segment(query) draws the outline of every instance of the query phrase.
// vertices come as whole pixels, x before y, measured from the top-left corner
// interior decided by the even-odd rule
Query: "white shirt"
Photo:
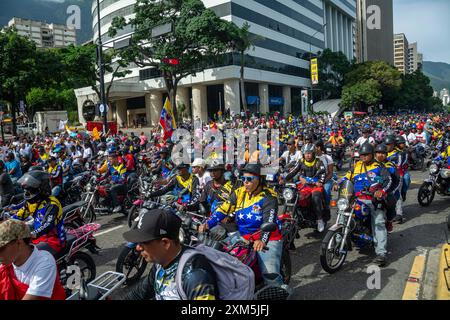
[[[296,150],[294,154],[290,154],[289,149],[282,154],[281,158],[284,158],[286,162],[286,165],[291,164],[289,163],[300,161],[302,158],[302,153],[298,150]]]
[[[83,154],[83,159],[91,159],[92,155],[92,149],[90,148],[85,148]]]
[[[424,142],[426,141],[425,136],[426,135],[422,132],[420,133],[416,133],[416,139],[420,142]]]
[[[55,260],[51,254],[47,251],[34,248],[32,254],[24,264],[19,267],[13,264],[13,266],[16,278],[21,282],[29,286],[26,294],[42,297],[51,298],[55,284],[57,268]]]
[[[201,190],[203,190],[205,186],[208,182],[212,180],[212,179],[209,172],[207,170],[203,175],[201,178],[197,173],[196,175],[199,180],[199,185]]]
[[[367,138],[366,138],[363,136],[359,138],[358,139],[356,142],[357,145],[362,146],[364,143],[369,142],[370,144],[375,143],[374,137],[370,136]]]
[[[409,143],[413,143],[417,138],[416,139],[416,134],[415,134],[411,132],[410,132],[406,138],[406,139]]]
[[[326,173],[328,174],[328,166],[333,164],[334,166],[334,162],[331,156],[327,154],[322,154],[319,158],[323,163],[327,171]]]

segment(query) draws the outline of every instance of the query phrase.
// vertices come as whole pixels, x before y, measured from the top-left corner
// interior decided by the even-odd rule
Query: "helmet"
[[[107,151],[108,151],[108,155],[113,155],[117,153],[117,148],[114,146],[110,146],[112,147],[109,147]]]
[[[398,145],[402,144],[406,144],[406,139],[402,136],[397,136],[396,139],[396,144]]]
[[[395,144],[396,143],[396,139],[395,136],[391,135],[385,137],[383,142],[385,142],[383,143],[387,145],[391,144]]]
[[[375,147],[375,153],[383,153],[387,154],[388,153],[387,148],[388,147],[384,144],[380,144]]]
[[[222,163],[217,159],[214,159],[208,163],[207,168],[208,171],[217,170],[224,170],[225,172],[225,165]]]
[[[261,176],[261,168],[262,170],[261,164],[257,163],[258,164],[247,163],[243,168],[241,171],[243,172],[241,173],[248,173],[253,174],[259,176]]]
[[[44,171],[40,170],[34,170],[26,173],[17,181],[21,185],[25,192],[24,196],[25,200],[26,200],[32,203],[36,202],[40,196],[49,196],[51,193],[50,181],[50,177],[48,173]]]
[[[417,129],[417,125],[416,124],[412,124],[411,127],[413,129]]]
[[[306,144],[303,148],[303,153],[311,153],[315,154],[315,145],[310,143],[311,144]]]
[[[360,155],[365,155],[372,154],[374,153],[374,149],[372,145],[369,143],[365,143],[360,147],[359,152]]]

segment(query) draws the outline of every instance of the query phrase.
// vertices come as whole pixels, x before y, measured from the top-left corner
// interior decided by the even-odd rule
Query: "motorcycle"
[[[425,160],[426,159],[429,147],[422,143],[419,143],[414,146],[412,146],[409,150],[410,168],[413,170],[424,170]]]
[[[342,183],[339,189],[337,206],[338,208],[336,224],[329,228],[322,242],[321,247],[320,262],[323,269],[328,273],[333,274],[341,269],[346,259],[348,252],[353,250],[353,244],[357,247],[361,248],[373,246],[373,239],[371,227],[371,206],[373,195],[380,187],[380,183],[375,183],[361,192],[356,197],[353,183],[347,180]],[[382,205],[380,201],[374,204],[377,207]]]
[[[437,162],[430,165],[429,170],[429,178],[425,180],[419,189],[418,194],[418,201],[421,206],[425,207],[429,206],[432,202],[435,196],[436,192],[440,195],[446,196],[450,196],[450,165],[446,164],[442,162]]]
[[[345,150],[344,149],[342,146],[333,146],[332,151],[332,157],[338,171],[341,171],[343,166]]]
[[[255,300],[285,300],[289,297],[290,293],[287,289],[277,285],[264,285],[262,274],[259,266],[257,253],[253,248],[253,244],[257,236],[262,232],[273,232],[277,228],[275,223],[264,223],[259,231],[251,235],[248,241],[240,239],[235,244],[229,244],[225,242],[226,238],[229,236],[224,228],[220,226],[217,226],[200,237],[200,241],[204,244],[220,251],[225,252],[236,258],[251,268],[255,275]],[[281,260],[281,268],[280,272],[285,285],[289,284],[291,277],[291,261],[288,249],[284,245]]]
[[[62,211],[63,211],[64,226],[66,231],[78,229],[79,228],[85,224],[81,211],[86,206],[86,202],[82,201],[78,201],[70,205],[63,207]]]

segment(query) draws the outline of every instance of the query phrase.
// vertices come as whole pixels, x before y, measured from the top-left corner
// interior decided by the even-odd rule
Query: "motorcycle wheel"
[[[130,228],[131,228],[134,221],[138,216],[139,214],[139,208],[136,206],[134,204],[128,212],[127,222],[129,227]]]
[[[92,257],[88,254],[84,252],[76,252],[70,259],[68,265],[76,265],[80,268],[81,274],[81,275],[87,283],[89,283],[95,279],[96,275],[96,266],[94,261]]]
[[[424,182],[419,189],[418,194],[418,201],[421,206],[425,207],[429,206],[432,202],[434,198],[435,194],[435,190],[433,190],[432,186],[430,183]]]
[[[125,284],[129,284],[139,280],[145,271],[147,266],[147,262],[145,260],[136,249],[129,248],[127,245],[122,250],[118,258],[116,265],[116,272],[125,274],[126,278]],[[133,270],[137,271],[133,275]]]
[[[343,229],[342,227],[336,230],[329,230],[326,235],[322,242],[321,248],[320,261],[322,268],[327,272],[331,274],[335,273],[341,269],[346,259],[347,251],[343,253],[339,253],[339,249],[341,242],[343,238]],[[333,262],[337,256],[337,262],[335,263]],[[347,249],[347,245],[345,245],[344,249]]]
[[[289,284],[290,280],[291,280],[292,270],[291,260],[288,248],[283,248],[283,252],[282,252],[280,273],[282,274],[284,284]]]

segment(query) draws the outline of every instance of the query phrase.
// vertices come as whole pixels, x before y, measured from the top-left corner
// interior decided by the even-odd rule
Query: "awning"
[[[340,105],[341,99],[334,99],[330,100],[326,100],[320,101],[314,104],[313,103],[313,108],[314,112],[327,112],[333,117],[335,117],[339,115],[340,111]]]

